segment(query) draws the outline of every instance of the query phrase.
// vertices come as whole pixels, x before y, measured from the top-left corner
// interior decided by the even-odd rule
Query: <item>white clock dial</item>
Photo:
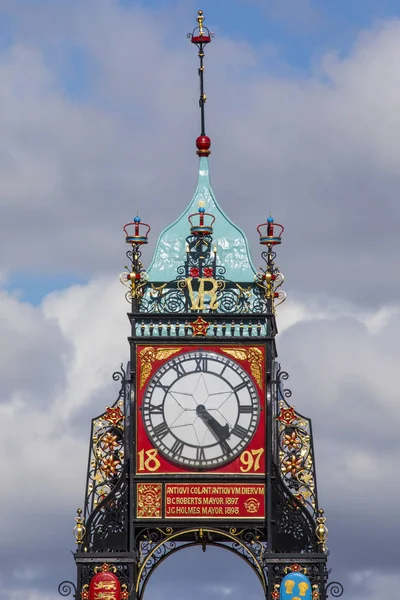
[[[188,468],[205,469],[217,468],[235,459],[246,447],[255,433],[259,418],[260,407],[258,395],[253,382],[241,366],[231,359],[216,353],[205,350],[196,350],[176,357],[165,363],[155,374],[145,392],[142,407],[142,416],[146,431],[154,446],[168,459]]]

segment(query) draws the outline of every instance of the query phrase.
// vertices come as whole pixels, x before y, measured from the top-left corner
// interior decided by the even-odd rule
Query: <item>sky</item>
[[[345,600],[391,600],[400,584],[398,561],[399,434],[400,414],[396,375],[400,358],[399,188],[400,124],[400,23],[398,3],[393,0],[204,0],[201,6],[189,0],[0,0],[0,316],[1,354],[0,439],[2,458],[0,600],[56,600],[58,582],[75,578],[73,525],[76,509],[83,501],[91,417],[100,413],[116,399],[118,390],[110,375],[128,358],[128,309],[118,277],[126,263],[122,225],[139,213],[153,228],[143,260],[149,265],[157,235],[182,212],[192,198],[198,176],[194,142],[199,133],[197,55],[185,35],[194,28],[197,9],[202,8],[215,37],[206,54],[207,132],[213,140],[210,166],[213,189],[222,208],[247,234],[256,266],[260,264],[256,228],[271,213],[286,229],[277,262],[285,276],[286,303],[278,309],[278,353],[283,368],[289,372],[294,408],[313,419],[319,498],[327,516],[330,577],[345,584]],[[148,584],[147,600],[199,598],[262,599],[262,591],[249,568],[228,552],[195,548],[174,555],[162,564]]]

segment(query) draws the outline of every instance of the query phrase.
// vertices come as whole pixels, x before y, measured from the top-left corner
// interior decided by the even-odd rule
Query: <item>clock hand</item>
[[[196,408],[196,413],[219,441],[225,441],[230,435],[229,427],[228,423],[223,426],[206,410],[205,406],[200,404]]]

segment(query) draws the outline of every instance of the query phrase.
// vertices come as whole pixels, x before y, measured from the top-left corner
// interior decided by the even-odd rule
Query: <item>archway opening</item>
[[[168,556],[154,571],[150,577],[144,591],[143,600],[212,600],[263,600],[265,596],[260,580],[249,564],[238,556],[226,549],[208,545],[203,553],[202,546],[198,545],[184,548]]]

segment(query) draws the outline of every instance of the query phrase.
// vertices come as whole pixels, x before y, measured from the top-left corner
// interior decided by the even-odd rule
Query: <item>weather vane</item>
[[[199,10],[197,18],[198,26],[194,29],[192,33],[188,33],[187,36],[198,48],[199,52],[198,53],[200,64],[198,72],[200,83],[200,91],[199,104],[201,115],[201,130],[200,137],[196,139],[197,153],[200,156],[208,156],[210,153],[211,139],[206,135],[205,128],[205,105],[207,97],[204,91],[204,66],[203,61],[205,53],[205,47],[211,40],[214,36],[204,24],[203,25],[205,19],[202,10]]]

